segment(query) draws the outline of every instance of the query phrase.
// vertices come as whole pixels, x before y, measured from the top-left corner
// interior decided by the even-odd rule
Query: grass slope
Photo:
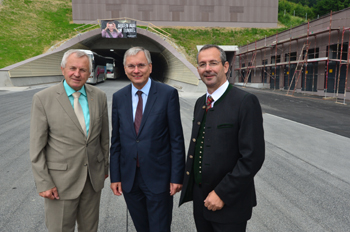
[[[74,29],[80,25],[71,23],[72,17],[72,9],[71,0],[36,0],[32,1],[28,0],[3,0],[0,6],[0,68],[2,68],[23,60],[39,55],[56,43],[71,37],[74,33]]]
[[[196,66],[196,60],[197,50],[196,45],[212,44],[225,45],[236,45],[241,46],[255,41],[264,38],[265,36],[269,36],[281,31],[285,28],[271,29],[243,28],[244,29],[234,28],[204,28],[200,29],[182,28],[161,28],[170,33],[173,39],[175,39],[177,44],[185,49],[186,52],[189,57],[189,61]]]

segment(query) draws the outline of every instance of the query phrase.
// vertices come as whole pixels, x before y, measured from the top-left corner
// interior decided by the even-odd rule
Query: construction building
[[[344,99],[350,99],[346,93],[350,91],[347,81],[349,71],[349,57],[350,27],[350,8],[330,14],[278,34],[260,40],[245,46],[240,47],[233,62],[234,71],[233,74],[233,81],[237,84],[254,86],[255,85],[278,90],[287,90],[289,95],[295,92],[310,93],[328,97],[334,97]]]

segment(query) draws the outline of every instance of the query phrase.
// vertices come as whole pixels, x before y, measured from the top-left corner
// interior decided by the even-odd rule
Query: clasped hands
[[[110,186],[114,194],[115,195],[119,196],[122,195],[122,189],[121,182],[115,182],[110,184],[112,185]],[[170,195],[172,196],[176,194],[178,192],[182,190],[182,184],[170,183]]]
[[[207,197],[204,201],[204,206],[209,210],[214,211],[222,209],[224,205],[224,203],[220,198],[215,192],[214,190],[210,192]]]
[[[41,197],[46,198],[53,200],[55,199],[59,199],[59,197],[58,192],[56,187],[53,188],[39,193],[39,194]]]

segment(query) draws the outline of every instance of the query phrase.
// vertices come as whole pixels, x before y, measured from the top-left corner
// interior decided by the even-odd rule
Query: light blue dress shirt
[[[81,94],[79,98],[79,102],[82,108],[83,113],[86,126],[86,131],[88,136],[89,129],[90,119],[88,102],[86,93],[85,86],[83,86],[78,92],[82,93]],[[63,83],[63,84],[68,97],[73,108],[74,110],[74,98],[72,94],[76,91],[69,86],[66,82],[65,79]]]
[[[139,89],[138,89],[132,84],[131,92],[132,100],[133,118],[133,122],[135,119],[136,109],[138,104],[139,98],[138,100],[138,95],[136,94]],[[141,89],[139,90],[143,92],[141,96],[142,96],[143,104],[143,113],[147,102],[148,97],[151,85],[151,81],[149,77],[148,80],[145,86]]]

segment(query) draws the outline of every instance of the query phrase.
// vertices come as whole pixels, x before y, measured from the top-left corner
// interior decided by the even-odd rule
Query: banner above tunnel
[[[112,20],[101,20],[101,34],[103,38],[137,38],[137,32],[136,21],[130,20],[124,19],[126,20],[114,20],[110,19]]]

